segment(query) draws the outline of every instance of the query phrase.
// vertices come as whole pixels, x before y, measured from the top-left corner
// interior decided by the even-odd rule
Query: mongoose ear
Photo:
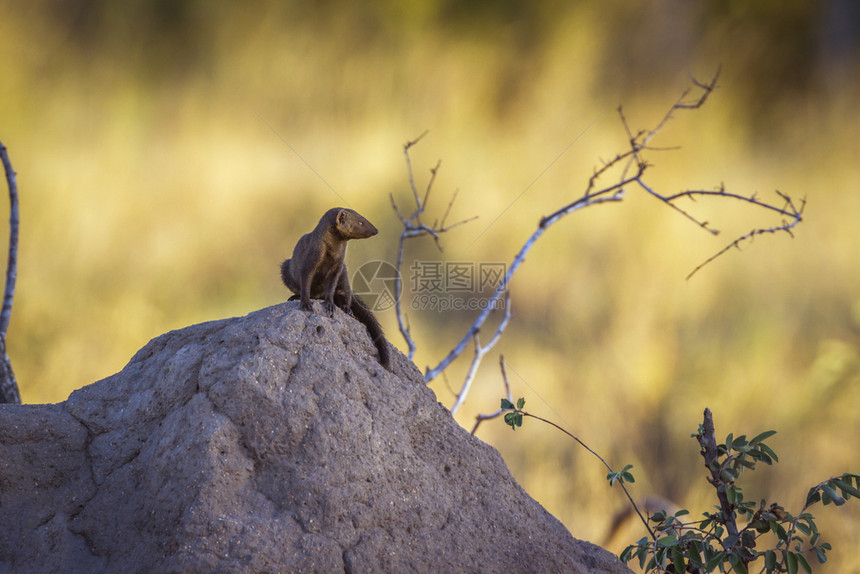
[[[344,224],[346,221],[347,216],[347,212],[344,210],[339,210],[337,216],[337,223],[339,226]]]

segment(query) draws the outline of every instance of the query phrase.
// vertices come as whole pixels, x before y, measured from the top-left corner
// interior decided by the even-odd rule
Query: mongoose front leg
[[[353,312],[351,308],[352,305],[353,293],[349,282],[347,269],[346,269],[345,264],[340,275],[336,290],[338,295],[342,296],[342,300],[338,299],[338,304],[343,311],[353,317]]]
[[[299,282],[300,304],[301,309],[309,312],[313,310],[310,303],[311,296],[310,295],[311,286],[319,257],[311,258],[310,256],[303,266],[298,278]]]
[[[334,297],[339,283],[345,274],[345,265],[342,264],[338,266],[333,266],[326,275],[324,282],[325,287],[324,306],[330,315],[333,315],[335,307]]]
[[[305,311],[311,312],[312,308],[310,302],[309,288],[306,282],[303,282],[301,291],[300,300],[300,308]]]

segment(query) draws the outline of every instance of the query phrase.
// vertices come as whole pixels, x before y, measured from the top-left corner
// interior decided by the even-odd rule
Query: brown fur
[[[281,266],[281,276],[284,283],[295,295],[291,299],[298,297],[303,310],[311,311],[310,299],[323,299],[323,305],[330,314],[334,311],[335,304],[347,313],[354,316],[365,325],[379,352],[380,363],[388,369],[390,365],[390,354],[381,327],[371,311],[360,299],[354,296],[349,283],[345,260],[347,240],[372,237],[378,233],[377,229],[365,218],[353,210],[342,208],[333,208],[325,213],[313,231],[301,237],[294,248],[292,258],[284,261]]]

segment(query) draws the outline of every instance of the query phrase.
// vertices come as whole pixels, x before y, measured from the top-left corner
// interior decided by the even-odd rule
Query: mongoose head
[[[352,210],[344,208],[334,208],[325,215],[333,213],[335,217],[335,224],[338,231],[345,239],[358,239],[371,237],[377,234],[379,230],[365,218],[356,212]]]

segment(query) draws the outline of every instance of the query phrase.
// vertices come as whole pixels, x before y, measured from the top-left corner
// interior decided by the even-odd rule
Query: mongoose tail
[[[371,338],[379,353],[379,362],[385,369],[390,370],[390,351],[381,326],[372,312],[360,298],[353,296],[352,302],[350,308],[355,318],[364,324]]]

